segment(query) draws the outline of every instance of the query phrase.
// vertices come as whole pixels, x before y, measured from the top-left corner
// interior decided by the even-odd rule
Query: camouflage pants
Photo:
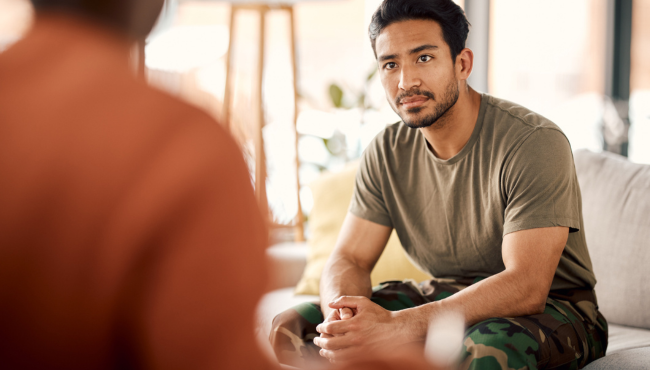
[[[590,290],[571,289],[550,291],[543,314],[510,318],[491,318],[469,327],[466,332],[459,369],[578,369],[605,355],[607,344],[607,322],[598,310],[594,293]],[[274,317],[270,338],[271,343],[280,363],[301,367],[307,364],[315,365],[326,361],[318,355],[320,348],[313,344],[313,338],[319,335],[315,327],[324,320],[319,304],[305,302]],[[481,279],[471,280],[432,280],[417,284],[410,280],[385,282],[374,288],[371,300],[386,309],[393,311],[409,308],[446,298]]]

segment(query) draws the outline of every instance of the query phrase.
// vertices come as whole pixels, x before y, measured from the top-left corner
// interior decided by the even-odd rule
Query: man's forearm
[[[370,272],[359,266],[352,261],[344,257],[333,255],[328,261],[323,271],[321,278],[320,288],[321,308],[325,318],[331,310],[327,304],[333,300],[343,295],[354,296],[364,296],[370,298],[372,291],[372,287],[370,277]]]
[[[504,271],[471,286],[443,300],[398,312],[403,329],[407,331],[407,336],[416,341],[425,339],[429,321],[432,316],[447,312],[463,313],[467,325],[471,325],[492,317],[513,317],[541,313],[544,308],[545,298],[548,294],[548,289],[525,279],[518,275],[510,272]]]
[[[433,315],[447,311],[462,313],[469,326],[492,317],[513,317],[537,314],[543,312],[559,261],[567,241],[569,231],[568,227],[549,227],[523,230],[508,234],[504,237],[502,252],[505,270],[473,285],[443,300],[400,312],[397,318],[405,323],[408,338],[415,340],[423,339],[426,334],[429,319]]]

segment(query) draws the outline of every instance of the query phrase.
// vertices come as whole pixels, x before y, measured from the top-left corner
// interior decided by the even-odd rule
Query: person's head
[[[56,11],[83,16],[102,23],[133,38],[143,38],[151,31],[162,9],[165,0],[31,0],[37,13]]]
[[[376,58],[376,40],[383,29],[393,23],[409,20],[429,20],[437,22],[441,28],[444,39],[451,51],[453,61],[464,48],[469,30],[469,23],[461,7],[451,0],[384,0],[372,17],[369,27],[369,35],[372,47]]]
[[[390,104],[409,127],[427,127],[434,124],[452,108],[458,99],[461,86],[469,76],[472,67],[473,53],[465,47],[469,24],[462,9],[451,0],[384,0],[373,16],[369,28],[370,40],[378,62],[379,74]]]

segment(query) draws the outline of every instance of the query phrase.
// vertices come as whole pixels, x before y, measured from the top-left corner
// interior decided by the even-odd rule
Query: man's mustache
[[[400,94],[396,97],[395,101],[396,107],[400,104],[402,99],[413,96],[418,95],[425,96],[431,99],[431,100],[435,100],[435,97],[433,93],[429,91],[423,90],[417,89],[419,88],[415,88],[408,91],[406,91]]]

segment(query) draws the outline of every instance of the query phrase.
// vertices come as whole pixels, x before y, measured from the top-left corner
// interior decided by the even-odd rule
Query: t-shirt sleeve
[[[377,136],[366,149],[362,156],[359,169],[356,176],[354,191],[349,210],[352,214],[363,219],[393,228],[393,225],[386,206],[382,185],[382,176],[384,169],[384,161],[380,148],[383,136],[383,133]]]
[[[503,174],[502,191],[506,202],[503,235],[521,230],[546,227],[562,226],[570,228],[570,232],[577,232],[580,227],[580,195],[571,148],[565,136],[558,130],[546,128],[539,128],[528,136],[506,164]]]

